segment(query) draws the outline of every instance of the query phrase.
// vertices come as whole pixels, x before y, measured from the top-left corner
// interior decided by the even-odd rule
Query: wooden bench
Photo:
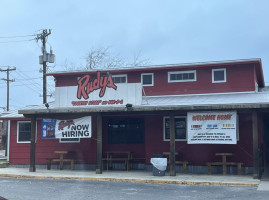
[[[183,169],[183,173],[186,174],[187,172],[187,165],[190,163],[187,161],[175,161],[175,164],[178,165],[182,165]]]
[[[60,166],[60,170],[64,169],[63,168],[63,163],[65,162],[69,162],[70,164],[71,170],[74,170],[74,167],[75,159],[67,159],[51,158],[46,158],[47,164],[47,169],[50,170],[51,168],[51,163],[53,162],[55,162],[59,163]]]
[[[111,164],[112,166],[112,162],[124,162],[126,170],[128,171],[130,168],[129,163],[129,159],[127,158],[102,158],[102,170],[104,166],[104,162],[106,162],[106,168],[107,170],[112,167]]]
[[[182,165],[183,169],[183,173],[186,174],[187,172],[187,165],[191,163],[188,161],[175,161],[175,165]],[[163,152],[163,156],[164,155],[168,156],[168,166],[170,163],[170,152]],[[177,156],[180,154],[177,152],[175,152],[175,156]]]
[[[130,169],[130,161],[132,158],[132,152],[126,151],[105,151],[106,157],[102,158],[102,168],[103,170],[104,162],[106,162],[107,170],[112,167],[112,163],[115,162],[123,162],[127,171]]]
[[[132,164],[135,163],[145,163],[145,158],[136,158],[132,157],[130,160],[130,169],[132,169]]]
[[[223,170],[223,175],[226,175],[227,173],[227,166],[237,166],[238,174],[239,175],[243,174],[242,173],[242,167],[243,163],[241,162],[207,162],[206,165],[207,163],[208,170],[208,174],[211,174],[211,166],[213,165],[217,166],[221,166],[222,164]]]

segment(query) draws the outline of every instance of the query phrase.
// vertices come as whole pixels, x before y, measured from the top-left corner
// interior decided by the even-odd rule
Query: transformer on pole
[[[52,63],[56,62],[55,61],[55,56],[52,51],[51,49],[49,54],[48,52],[47,54],[46,47],[46,40],[49,34],[50,35],[51,33],[51,29],[48,30],[44,29],[43,29],[42,33],[37,35],[36,40],[36,41],[41,40],[42,42],[42,54],[44,55],[39,56],[39,64],[42,64],[43,66],[43,100],[43,104],[47,103],[47,83],[46,78],[47,62]]]

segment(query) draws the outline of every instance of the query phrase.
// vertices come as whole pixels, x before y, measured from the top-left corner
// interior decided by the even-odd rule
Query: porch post
[[[176,176],[175,167],[175,121],[174,114],[171,113],[170,116],[170,159],[169,157],[170,161],[170,176]]]
[[[253,168],[254,166],[253,173],[253,177],[254,179],[258,179],[259,177],[259,161],[258,144],[258,124],[257,111],[252,111],[252,121],[253,137]]]
[[[31,119],[31,135],[30,142],[31,140],[30,149],[30,165],[29,172],[35,172],[36,170],[35,161],[36,145],[36,118],[34,115]]]
[[[101,113],[98,113],[97,116],[97,157],[96,170],[96,174],[102,174],[102,117]]]

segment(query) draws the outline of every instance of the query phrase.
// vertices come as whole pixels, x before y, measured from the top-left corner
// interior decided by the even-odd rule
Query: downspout
[[[9,161],[10,155],[10,120],[8,120],[7,129],[8,127],[7,138],[7,161]]]

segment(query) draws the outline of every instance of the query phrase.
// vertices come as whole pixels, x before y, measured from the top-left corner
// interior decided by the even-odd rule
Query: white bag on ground
[[[167,158],[151,158],[150,163],[156,168],[161,171],[165,171],[167,166]]]

